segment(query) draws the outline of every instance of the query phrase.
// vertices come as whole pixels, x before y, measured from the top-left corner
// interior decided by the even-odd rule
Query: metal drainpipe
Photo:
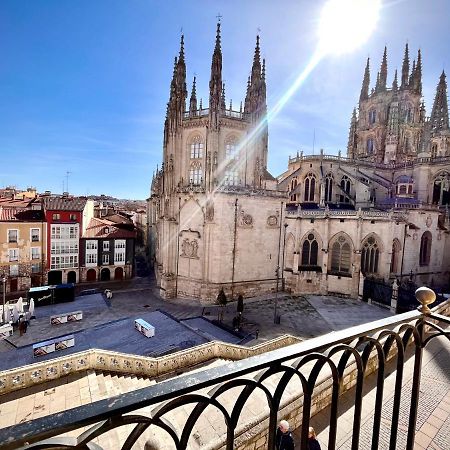
[[[234,224],[234,238],[233,242],[232,259],[232,270],[231,291],[231,301],[234,297],[234,287],[235,269],[236,253],[237,231],[237,218],[238,204],[238,200],[236,197],[235,201],[235,205]]]

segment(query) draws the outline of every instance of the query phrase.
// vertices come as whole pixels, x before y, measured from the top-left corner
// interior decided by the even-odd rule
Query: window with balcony
[[[31,247],[31,259],[33,260],[40,259],[41,257],[40,251],[40,247]]]
[[[97,253],[88,253],[90,254],[86,254],[86,263],[89,264],[97,264]]]
[[[40,232],[39,228],[32,228],[30,232],[31,236],[31,241],[34,242],[39,242],[40,240]]]
[[[9,260],[10,262],[14,261],[18,261],[19,259],[19,250],[17,249],[10,249],[8,250]]]
[[[8,229],[8,243],[17,243],[18,241],[18,230],[16,229]]]
[[[87,242],[86,240],[86,250],[97,250],[97,241],[92,240],[88,240]]]

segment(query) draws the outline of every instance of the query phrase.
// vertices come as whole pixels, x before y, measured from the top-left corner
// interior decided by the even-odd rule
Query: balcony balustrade
[[[315,401],[314,392],[323,381],[323,372],[327,371],[330,410],[327,449],[336,449],[339,400],[348,383],[355,389],[353,418],[351,430],[352,449],[361,448],[361,413],[363,405],[363,390],[367,373],[372,370],[377,374],[370,446],[365,448],[379,449],[382,442],[389,442],[389,449],[396,449],[398,435],[406,433],[406,450],[413,450],[420,396],[422,356],[425,348],[436,337],[443,336],[450,340],[450,334],[446,329],[449,323],[450,300],[431,310],[427,306],[435,301],[435,293],[427,288],[419,288],[415,294],[422,306],[417,310],[332,333],[235,362],[161,382],[155,385],[0,430],[0,450],[15,449],[27,444],[26,449],[58,449],[63,448],[102,449],[95,441],[109,431],[124,426],[132,426],[125,442],[116,448],[129,449],[151,428],[156,427],[167,432],[167,445],[171,439],[175,449],[186,449],[198,419],[214,407],[224,422],[223,442],[218,446],[230,450],[236,447],[236,438],[244,407],[253,393],[260,392],[260,410],[267,408],[265,448],[274,449],[276,427],[289,384],[295,380],[300,388],[294,395],[303,399],[297,414],[297,423],[301,431],[300,450],[308,449],[308,429],[311,417],[318,409],[319,402]],[[388,359],[395,362],[396,371],[389,437],[381,436],[383,393]],[[409,352],[414,361],[411,394],[410,399],[403,391],[403,370]],[[181,423],[171,422],[170,415],[175,409],[189,407],[187,419]],[[408,411],[408,431],[399,431],[400,409]],[[57,436],[83,427],[90,427],[76,437]],[[275,379],[276,383],[268,387],[268,382]],[[354,365],[350,375],[349,365]],[[144,414],[142,408],[150,412]]]

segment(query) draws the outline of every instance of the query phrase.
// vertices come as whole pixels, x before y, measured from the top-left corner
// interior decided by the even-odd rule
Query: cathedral
[[[409,48],[406,44],[400,81],[395,71],[391,87],[387,87],[388,67],[386,47],[374,88],[370,88],[370,60],[366,65],[358,107],[353,110],[346,155],[305,155],[301,152],[288,160],[288,170],[275,179],[267,170],[268,138],[265,69],[265,61],[260,59],[260,43],[257,37],[245,99],[238,111],[226,103],[222,71],[221,35],[219,22],[211,65],[208,108],[197,102],[195,76],[187,109],[186,65],[182,35],[179,54],[175,59],[164,127],[162,167],[154,173],[148,202],[150,253],[162,298],[191,297],[213,301],[222,287],[230,297],[259,295],[281,289],[294,293],[337,294],[354,298],[361,295],[366,278],[381,280],[386,284],[408,280],[448,290],[450,279],[450,135],[445,72],[440,76],[430,117],[426,116],[422,93],[422,63],[420,49],[410,68]]]

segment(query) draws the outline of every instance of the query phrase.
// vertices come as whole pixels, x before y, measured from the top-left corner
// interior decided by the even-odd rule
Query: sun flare
[[[321,14],[319,26],[319,51],[324,54],[340,54],[349,52],[364,44],[375,29],[377,24],[381,5],[381,0],[329,0],[325,5]]]

